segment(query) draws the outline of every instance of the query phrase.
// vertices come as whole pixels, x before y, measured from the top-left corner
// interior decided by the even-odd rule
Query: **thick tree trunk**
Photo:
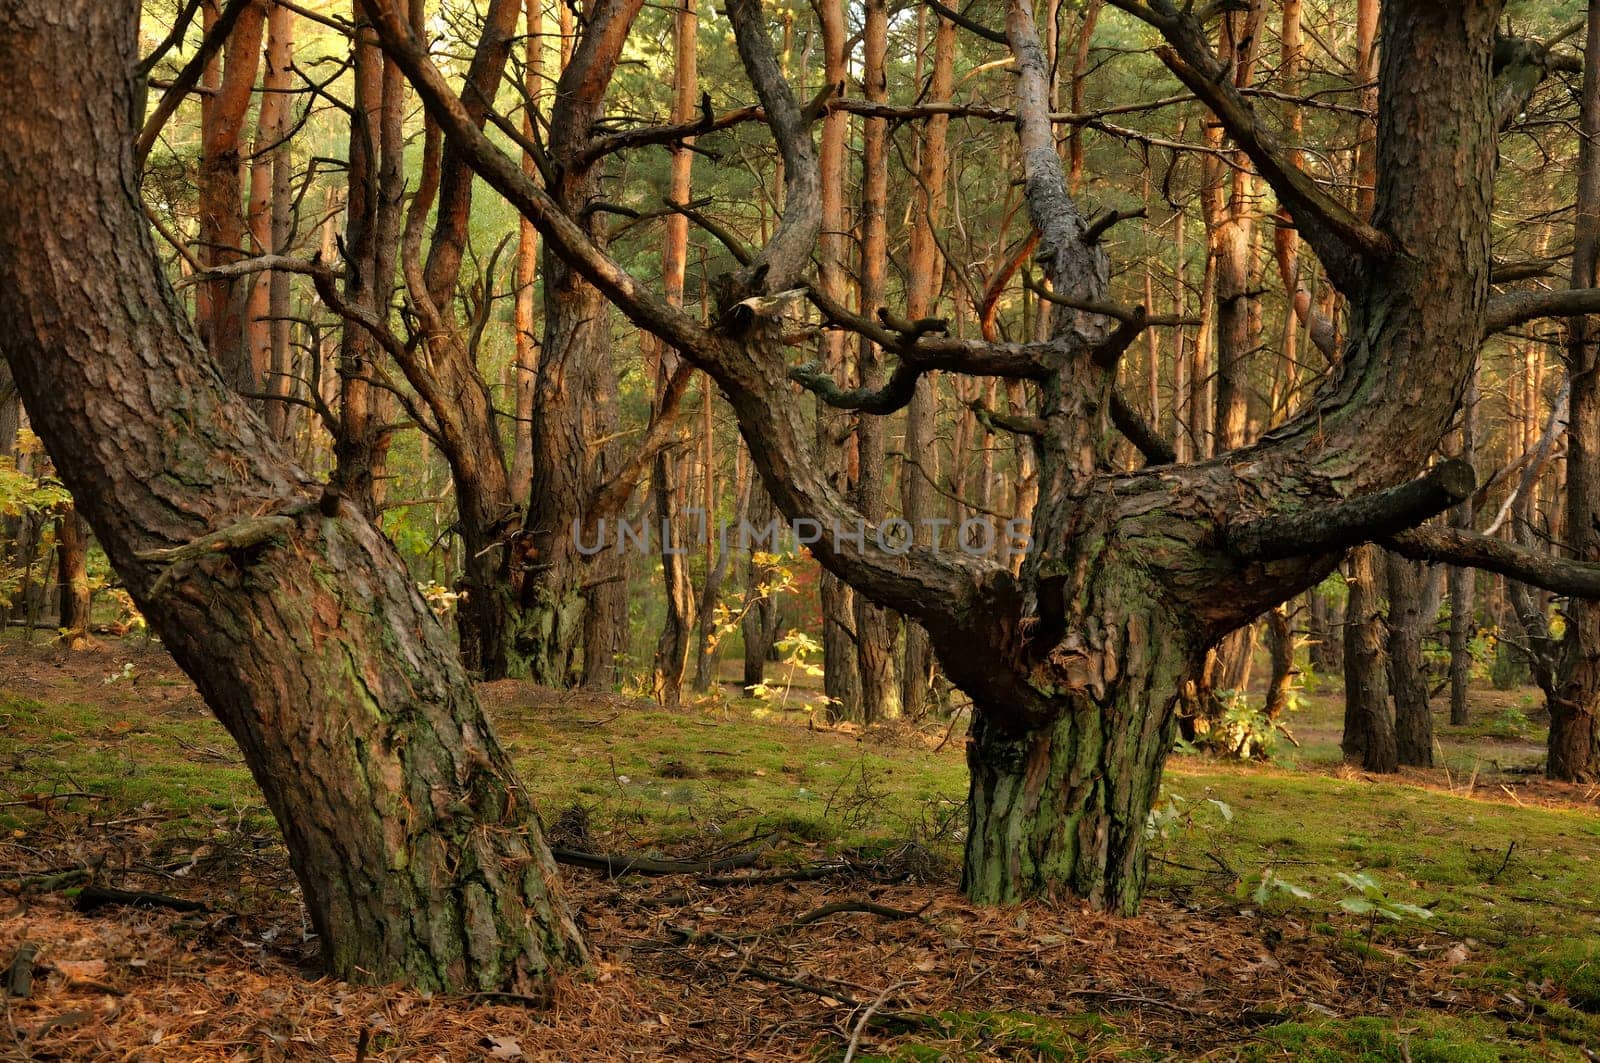
[[[584,959],[529,801],[442,632],[394,549],[370,519],[299,472],[247,405],[227,391],[166,285],[137,198],[130,117],[138,6],[62,0],[45,8],[20,3],[0,6],[0,171],[0,216],[36,218],[37,231],[0,225],[0,331],[33,422],[135,601],[237,742],[284,834],[329,974],[366,982],[402,981],[430,991],[542,991],[555,968]],[[99,55],[105,62],[70,65],[61,56]]]
[[[1424,669],[1421,645],[1425,627],[1432,618],[1425,615],[1424,575],[1419,564],[1385,551],[1384,556],[1389,606],[1387,617],[1387,665],[1390,690],[1393,697],[1398,762],[1403,765],[1431,767],[1433,763],[1433,731],[1427,678]]]
[[[601,550],[581,554],[574,539],[577,527],[589,543],[600,542],[598,519],[590,504],[616,472],[618,416],[616,372],[612,354],[609,305],[599,290],[546,245],[543,257],[545,319],[532,421],[533,487],[524,529],[537,565],[524,579],[512,637],[518,670],[547,685],[610,688],[615,681],[617,656],[626,646],[627,609],[626,560],[615,546],[615,513]],[[558,82],[551,118],[549,154],[561,177],[551,193],[582,225],[588,237],[604,247],[606,214],[584,209],[602,197],[600,160],[579,161],[604,107],[604,98],[628,31],[642,5],[641,0],[597,4]]]
[[[85,649],[94,644],[89,635],[91,603],[91,592],[87,566],[89,535],[87,524],[76,508],[71,508],[57,519],[57,544],[60,642],[69,650]]]
[[[1362,546],[1351,552],[1348,573],[1349,592],[1345,631],[1345,723],[1341,747],[1347,759],[1359,759],[1366,771],[1389,773],[1398,770],[1398,751],[1393,718],[1390,710],[1388,677],[1384,656],[1385,637],[1382,616],[1382,589],[1376,547]]]
[[[1051,706],[1056,719],[1037,727],[1005,728],[994,721],[1008,715],[977,710],[968,744],[969,824],[962,878],[962,889],[977,903],[1009,903],[1029,897],[1076,896],[1095,906],[1131,913],[1137,908],[1145,882],[1145,827],[1160,785],[1162,764],[1175,736],[1177,691],[1197,678],[1202,656],[1188,635],[1150,602],[1132,594],[1101,617],[1106,630],[1136,632],[1118,663],[1120,672],[1101,694],[1066,697]]]

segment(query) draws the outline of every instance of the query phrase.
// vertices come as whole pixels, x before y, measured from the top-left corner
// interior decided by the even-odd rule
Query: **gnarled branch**
[[[1369,541],[1386,539],[1454,506],[1472,494],[1476,475],[1468,462],[1453,459],[1436,465],[1419,478],[1393,488],[1294,513],[1275,514],[1228,528],[1225,545],[1233,555],[1248,561],[1272,561],[1335,552]]]
[[[1400,532],[1382,541],[1385,548],[1414,560],[1445,563],[1489,571],[1556,593],[1600,600],[1600,564],[1582,562],[1550,555],[1513,544],[1497,538],[1462,529],[1428,526]]]

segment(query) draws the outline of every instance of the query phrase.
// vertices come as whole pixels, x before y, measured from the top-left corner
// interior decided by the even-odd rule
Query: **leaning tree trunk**
[[[301,473],[243,400],[231,395],[166,284],[139,204],[131,125],[138,5],[64,0],[50,5],[0,3],[0,194],[0,218],[35,218],[34,226],[0,225],[0,332],[33,423],[137,604],[239,745],[285,837],[329,974],[367,982],[401,981],[435,991],[544,991],[553,970],[585,957],[531,805],[449,645],[393,547],[369,518]],[[80,53],[104,58],[88,65],[62,61]]]

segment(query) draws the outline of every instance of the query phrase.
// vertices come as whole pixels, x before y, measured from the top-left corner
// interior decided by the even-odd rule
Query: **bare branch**
[[[135,143],[135,164],[141,169],[166,123],[184,99],[199,82],[212,57],[222,48],[241,14],[255,0],[230,0],[203,39],[196,52],[168,88],[144,124]]]
[[[1260,119],[1251,103],[1234,84],[1230,72],[1215,55],[1204,34],[1203,15],[1195,15],[1186,7],[1181,10],[1167,0],[1111,0],[1113,5],[1140,18],[1161,31],[1169,46],[1158,50],[1159,57],[1187,88],[1209,107],[1289,211],[1336,286],[1347,292],[1357,287],[1364,261],[1388,259],[1395,251],[1391,238],[1354,214],[1292,161],[1292,153]]]

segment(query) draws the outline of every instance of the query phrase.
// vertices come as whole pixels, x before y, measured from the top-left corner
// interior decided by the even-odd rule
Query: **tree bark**
[[[267,13],[267,43],[257,126],[250,161],[248,224],[255,254],[286,254],[291,219],[290,182],[291,159],[287,141],[290,130],[290,97],[293,32],[293,13],[287,8],[273,1]],[[269,271],[245,279],[249,292],[247,307],[247,351],[255,387],[265,395],[288,395],[288,349],[289,275],[281,271]],[[262,413],[275,437],[287,438],[290,407],[286,402],[262,401]]]
[[[280,826],[330,975],[362,982],[402,981],[425,990],[545,992],[554,969],[585,959],[533,810],[446,639],[391,544],[365,515],[302,474],[249,407],[227,389],[163,279],[138,200],[131,125],[138,5],[63,0],[44,9],[24,3],[0,6],[0,170],[0,217],[33,217],[48,240],[14,226],[0,226],[0,328],[31,419],[135,601],[236,741]],[[63,55],[101,55],[103,64],[64,64]]]
[[[240,140],[262,56],[262,41],[268,0],[255,0],[239,14],[225,46],[220,84],[203,116],[199,173],[199,242],[203,262],[209,267],[222,266],[246,257],[247,222],[243,215],[242,162]],[[246,336],[248,278],[225,278],[207,282],[206,316],[198,323],[212,355],[234,387],[247,392],[259,391],[259,384]]]
[[[888,263],[887,228],[888,190],[888,120],[869,117],[863,123],[860,213],[860,263],[859,309],[870,316],[885,305]],[[859,719],[869,723],[900,717],[902,710],[894,646],[899,617],[860,595],[854,598],[857,668],[860,684]],[[856,427],[858,458],[854,489],[855,506],[869,522],[881,522],[886,514],[885,481],[886,419],[867,415],[859,419]],[[872,103],[888,103],[887,66],[888,0],[865,0],[862,74],[865,99]],[[884,352],[871,340],[863,336],[858,347],[858,380],[863,388],[880,388],[885,381]]]
[[[1433,763],[1433,732],[1428,685],[1421,650],[1424,628],[1431,619],[1425,612],[1424,575],[1419,564],[1388,552],[1383,552],[1388,600],[1386,653],[1389,685],[1394,702],[1394,715],[1398,762],[1403,765],[1431,767]]]
[[[372,32],[360,15],[359,0],[352,0],[357,28],[352,40],[354,95],[351,113],[344,251],[346,265],[342,296],[345,302],[386,322],[399,245],[401,197],[404,180],[401,85],[397,84]],[[332,477],[343,495],[372,518],[380,508],[387,452],[390,444],[395,403],[388,393],[371,385],[378,359],[377,342],[367,329],[346,326],[341,332],[339,356],[339,428],[334,441],[335,470]]]
[[[1398,0],[1382,5],[1384,106],[1377,143],[1381,180],[1371,223],[1358,219],[1306,173],[1284,165],[1275,137],[1226,77],[1194,15],[1168,5],[1140,10],[1173,45],[1163,56],[1189,89],[1205,98],[1289,207],[1301,234],[1351,301],[1350,344],[1308,410],[1229,458],[1123,472],[1115,461],[1121,437],[1111,419],[1118,359],[1130,334],[1125,321],[1086,310],[1054,315],[1048,343],[1010,344],[872,333],[900,354],[899,381],[932,367],[1035,382],[1042,489],[1021,571],[912,548],[901,554],[826,536],[812,547],[823,565],[877,603],[909,614],[927,628],[948,676],[972,697],[977,712],[967,885],[980,898],[1068,891],[1126,909],[1136,902],[1142,866],[1139,842],[1169,738],[1177,688],[1197,680],[1201,654],[1224,635],[1324,579],[1345,548],[1400,517],[1420,522],[1438,510],[1394,509],[1447,431],[1488,321],[1490,224],[1496,158],[1494,54],[1499,4],[1488,0],[1451,5]],[[732,309],[800,286],[822,231],[824,182],[806,117],[773,56],[759,2],[731,0],[727,8],[744,65],[784,159],[785,207],[779,228],[750,264],[722,278],[720,323],[710,329],[650,293],[484,137],[474,139],[424,47],[385,18],[385,35],[439,117],[474,147],[478,169],[638,325],[668,340],[715,380],[733,408],[766,486],[785,515],[852,526],[860,514],[819,465],[814,431],[791,398],[793,382],[839,399],[807,370],[791,375],[779,323]],[[1106,299],[1111,263],[1068,193],[1048,108],[1048,67],[1028,3],[1007,4],[1026,200],[1052,291],[1078,302]],[[1325,529],[1341,532],[1299,556],[1266,562],[1235,551],[1234,529],[1298,523],[1308,511],[1326,511]],[[1374,524],[1351,527],[1348,515],[1372,508]],[[1037,771],[1068,785],[1034,787]],[[1092,762],[1072,758],[1075,746],[1094,753]]]
[[[618,420],[616,375],[611,349],[609,305],[599,289],[545,244],[543,255],[545,320],[532,423],[534,463],[533,487],[524,530],[539,567],[523,581],[513,639],[520,671],[549,686],[611,687],[615,679],[617,654],[625,647],[627,600],[624,558],[609,536],[603,549],[586,557],[576,549],[575,527],[596,543],[599,517],[590,504],[620,465],[616,444],[604,442],[616,435]],[[596,5],[557,84],[551,116],[549,154],[560,176],[551,192],[598,246],[604,246],[604,213],[585,209],[601,197],[599,161],[580,161],[604,107],[605,93],[642,0],[616,0]]]
[[[515,411],[510,462],[509,491],[512,501],[525,507],[531,488],[533,473],[533,446],[531,429],[538,363],[537,308],[536,283],[539,250],[537,229],[525,218],[519,218],[518,245],[516,260],[514,318],[516,352],[512,390]],[[543,101],[546,42],[543,35],[544,0],[526,0],[526,34],[523,89],[529,102],[525,107],[521,132],[531,141],[536,134],[533,107]],[[524,149],[521,155],[522,171],[532,179],[538,175],[534,156]]]
[[[1349,590],[1345,632],[1345,724],[1341,747],[1347,759],[1359,759],[1365,771],[1390,773],[1398,770],[1399,761],[1394,722],[1390,709],[1388,674],[1383,652],[1386,640],[1382,615],[1382,587],[1376,547],[1363,546],[1350,553],[1348,580]]]
[[[1568,604],[1566,630],[1560,646],[1557,687],[1546,695],[1551,719],[1548,741],[1547,772],[1554,779],[1590,782],[1600,779],[1600,602],[1576,598]],[[1569,320],[1567,350],[1571,387],[1567,445],[1566,523],[1569,550],[1580,561],[1600,561],[1600,410],[1600,327],[1593,316]],[[1587,8],[1587,34],[1580,116],[1580,150],[1571,285],[1575,288],[1593,288],[1600,277],[1600,0],[1591,0]]]
[[[1465,726],[1469,721],[1470,680],[1473,663],[1470,646],[1475,630],[1474,595],[1476,578],[1474,570],[1463,566],[1450,566],[1447,571],[1447,584],[1450,607],[1449,643],[1450,703],[1450,723],[1456,726]],[[1478,390],[1475,371],[1463,402],[1458,458],[1471,464],[1476,460],[1476,413]],[[1471,531],[1474,519],[1473,500],[1469,497],[1451,513],[1451,527]]]
[[[1263,712],[1269,720],[1279,720],[1288,712],[1295,674],[1294,660],[1296,643],[1287,605],[1280,605],[1267,614],[1268,643],[1271,660],[1271,671]]]
[[[654,458],[652,476],[654,511],[661,537],[660,551],[666,610],[654,660],[654,695],[662,705],[679,704],[695,631],[697,601],[689,567],[687,538],[680,528],[679,497],[684,487],[677,459],[664,451]],[[698,85],[695,0],[676,0],[673,16],[673,101],[669,121],[677,125],[690,121],[696,114]],[[665,220],[662,256],[662,290],[669,305],[682,307],[688,246],[688,217],[675,213]],[[692,197],[692,139],[672,148],[669,196],[674,203],[688,203]],[[658,417],[670,377],[678,368],[679,357],[665,344],[658,341],[656,401]],[[704,531],[710,536],[715,515],[708,510],[702,514]]]
[[[91,593],[87,564],[89,540],[88,527],[75,507],[60,515],[56,522],[58,571],[60,644],[70,650],[84,649],[94,645],[89,633],[91,619]]]
[[[948,116],[936,116],[923,125],[917,190],[912,195],[912,228],[907,259],[907,317],[912,320],[933,316],[943,285],[945,266],[936,235],[944,220],[948,166]],[[940,472],[935,444],[938,401],[936,378],[919,380],[907,409],[905,449],[910,460],[901,463],[902,505],[905,517],[923,545],[932,545],[932,535],[926,521],[934,515],[935,496],[933,485]],[[924,628],[909,620],[905,623],[901,681],[901,704],[908,718],[921,719],[927,712],[934,662],[931,643]],[[948,102],[953,92],[956,31],[954,23],[938,18],[932,43],[933,59],[926,98],[936,104]]]

